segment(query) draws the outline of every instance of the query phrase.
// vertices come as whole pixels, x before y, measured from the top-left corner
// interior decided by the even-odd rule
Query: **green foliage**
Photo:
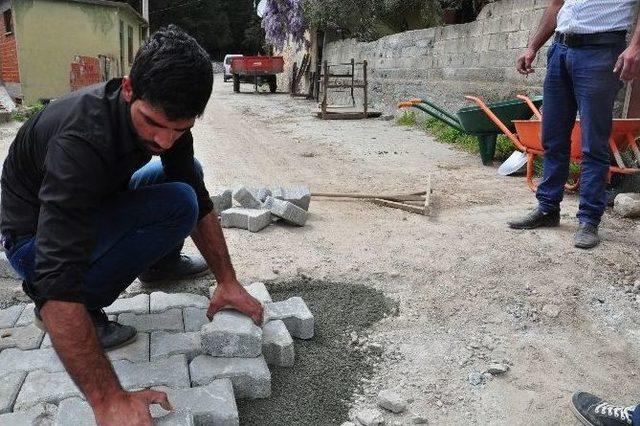
[[[417,124],[417,116],[416,111],[408,109],[405,109],[402,114],[398,117],[396,119],[396,124],[406,126],[413,126]]]
[[[25,108],[21,108],[17,110],[13,113],[11,119],[22,122],[27,120],[45,108],[45,104],[38,102]]]

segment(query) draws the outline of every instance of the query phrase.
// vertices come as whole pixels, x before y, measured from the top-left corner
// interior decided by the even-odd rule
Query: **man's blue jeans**
[[[153,160],[133,174],[128,190],[117,194],[104,201],[96,216],[95,223],[96,239],[85,280],[84,293],[87,309],[97,309],[110,305],[138,275],[172,252],[179,249],[196,224],[199,210],[195,192],[191,186],[178,182],[166,182],[160,160]],[[35,246],[35,236],[18,239],[9,249],[7,255],[11,264],[23,278],[27,287],[34,280]],[[201,172],[201,166],[196,162],[195,167]]]
[[[580,116],[582,136],[582,155],[580,185],[580,202],[577,216],[580,222],[598,226],[606,205],[606,181],[610,165],[609,144],[614,100],[622,84],[613,70],[617,58],[624,49],[624,45],[585,46],[577,48],[571,48],[555,42],[548,51],[547,72],[544,84],[544,97],[542,131],[542,141],[544,149],[543,177],[536,194],[542,212],[558,211],[563,197],[564,187],[568,177],[571,134],[577,112]]]

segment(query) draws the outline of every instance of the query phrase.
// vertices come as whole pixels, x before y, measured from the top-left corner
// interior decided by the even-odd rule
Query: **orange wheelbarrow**
[[[512,142],[516,148],[527,155],[527,167],[526,180],[529,187],[535,192],[537,185],[533,182],[534,172],[534,162],[537,156],[544,156],[541,135],[541,123],[542,117],[539,111],[530,99],[523,95],[516,96],[527,103],[532,110],[536,118],[531,120],[512,120],[516,130],[516,135],[494,114],[480,98],[472,96],[465,96],[469,100],[475,102]],[[610,173],[634,174],[640,172],[639,168],[626,166],[619,152],[630,148],[633,152],[636,161],[640,164],[640,150],[635,140],[640,134],[640,119],[613,119],[612,132],[608,142],[616,164],[610,166]],[[580,120],[576,120],[571,136],[570,161],[580,163],[582,157]],[[569,190],[576,190],[580,184],[578,178],[573,185],[566,184],[565,188]]]

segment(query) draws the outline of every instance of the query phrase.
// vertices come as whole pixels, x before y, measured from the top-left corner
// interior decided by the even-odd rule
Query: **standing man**
[[[213,80],[212,65],[207,54],[194,39],[176,27],[170,26],[155,33],[139,49],[129,76],[86,88],[53,102],[23,125],[11,146],[3,168],[1,182],[2,240],[11,264],[24,279],[23,288],[36,305],[36,318],[50,335],[53,346],[69,374],[91,405],[98,425],[151,425],[149,405],[156,402],[169,409],[166,394],[150,390],[131,392],[123,390],[103,350],[125,345],[136,338],[136,329],[109,320],[102,309],[112,303],[136,277],[178,249],[189,234],[216,277],[217,287],[207,313],[209,319],[221,308],[232,307],[261,322],[262,310],[260,303],[249,295],[236,278],[221,228],[204,184],[202,170],[195,160],[191,130],[196,118],[202,115],[211,93]],[[193,272],[187,261],[187,267],[172,264],[183,275]],[[160,161],[148,163],[153,156],[158,156]]]
[[[534,72],[532,65],[538,51],[553,34],[555,39],[547,54],[547,72],[544,83],[544,106],[542,126],[542,141],[544,148],[543,177],[536,194],[539,204],[537,208],[523,218],[508,223],[511,228],[522,229],[558,226],[560,217],[560,205],[569,170],[570,136],[578,112],[580,117],[582,136],[582,157],[580,182],[579,227],[574,239],[575,247],[587,249],[599,244],[598,227],[606,205],[606,182],[610,166],[609,145],[614,101],[623,81],[631,81],[640,73],[640,26],[637,26],[628,48],[626,45],[626,31],[632,25],[638,0],[551,0],[538,29],[525,52],[517,59],[517,70],[524,75]]]

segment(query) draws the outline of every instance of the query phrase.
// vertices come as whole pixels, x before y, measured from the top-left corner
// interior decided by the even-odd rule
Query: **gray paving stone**
[[[58,406],[58,411],[55,422],[55,426],[75,426],[79,425],[88,426],[96,426],[94,415],[91,407],[88,402],[80,398],[74,397],[62,400]]]
[[[26,350],[22,350],[15,348],[9,348],[0,352],[0,376],[16,371],[20,371],[27,372],[35,370],[43,370],[51,372],[64,371],[64,367],[53,348]]]
[[[271,197],[268,196],[264,204],[265,208],[269,209],[272,215],[282,218],[285,222],[299,226],[304,226],[308,217],[307,211],[290,202]]]
[[[2,252],[0,255],[0,278],[5,278],[17,280],[22,280],[22,278],[13,268],[10,264],[6,256],[6,253]]]
[[[193,426],[195,425],[193,417],[191,412],[187,410],[174,410],[176,411],[169,412],[159,417],[154,418],[154,426]]]
[[[56,372],[52,373],[39,370],[28,373],[19,393],[14,406],[14,410],[23,410],[28,409],[42,403],[51,403],[56,404],[64,399],[72,397],[80,397],[81,393],[66,372]]]
[[[237,398],[241,398],[252,399],[269,397],[271,393],[271,375],[265,360],[262,356],[255,358],[226,358],[214,357],[207,355],[200,355],[193,360],[189,367],[193,385],[205,385],[217,379],[226,378],[230,379],[233,385],[234,392]]]
[[[311,198],[311,193],[309,188],[304,186],[287,188],[280,187],[272,188],[272,196],[275,198],[291,202],[292,203],[306,211],[308,211]]]
[[[0,329],[0,350],[8,348],[16,347],[20,349],[26,350],[39,348],[44,336],[44,332],[32,324],[26,326]]]
[[[239,421],[238,412],[232,385],[230,379],[217,379],[206,385],[192,388],[178,389],[172,389],[164,387],[154,388],[154,389],[165,392],[174,409],[179,410],[188,410],[193,416],[194,422],[199,425],[234,426],[239,426]],[[161,412],[165,412],[158,406],[153,406],[151,409],[152,416],[156,417]]]
[[[184,308],[183,312],[185,331],[188,332],[200,331],[203,325],[210,322],[206,316],[207,308],[200,308],[188,307]]]
[[[263,303],[272,302],[272,299],[264,283],[260,282],[255,282],[245,286],[245,288],[249,294],[255,298],[259,301]]]
[[[138,314],[149,313],[149,294],[140,294],[133,297],[127,298],[119,298],[112,304],[104,309],[105,313],[110,314],[118,314],[126,312],[130,312]]]
[[[154,360],[166,358],[172,355],[185,354],[189,362],[202,352],[199,332],[173,333],[158,331],[151,334],[150,360]]]
[[[105,352],[111,361],[124,360],[135,362],[149,362],[150,342],[150,338],[149,333],[145,333],[139,332],[135,341],[125,346]]]
[[[20,316],[25,307],[25,304],[14,305],[9,307],[5,309],[0,309],[0,329],[13,327]]]
[[[314,333],[314,318],[303,299],[299,297],[293,297],[285,301],[269,303],[265,304],[264,315],[264,323],[273,320],[282,320],[285,324],[291,336],[302,339],[309,339],[313,337]]]
[[[233,208],[225,210],[221,214],[221,226],[224,228],[236,228],[249,230],[251,232],[257,232],[268,226],[271,222],[271,213],[267,210],[263,210],[243,208]]]
[[[163,331],[183,331],[184,327],[181,309],[172,309],[165,312],[159,313],[143,314],[123,313],[118,316],[118,322],[124,325],[129,325],[135,327],[140,332]]]
[[[190,386],[189,375],[186,357],[183,355],[174,355],[167,358],[144,363],[135,363],[125,360],[113,362],[114,369],[122,385],[126,389],[138,389],[156,386],[165,386],[177,388]]]
[[[221,189],[219,188],[217,189],[210,190],[211,201],[213,202],[214,211],[219,215],[223,211],[232,207],[232,191],[229,189]]]
[[[55,420],[58,410],[56,406],[51,404],[41,404],[26,411],[19,411],[0,415],[0,425],[7,426],[45,426],[52,425]]]
[[[272,194],[270,189],[266,187],[262,187],[258,188],[250,188],[249,190],[251,191],[255,198],[261,202],[264,202],[268,196],[271,196]]]
[[[23,382],[26,376],[26,372],[18,371],[3,375],[0,374],[0,414],[6,413],[12,411],[13,405]]]
[[[15,324],[16,327],[29,325],[34,322],[35,317],[35,313],[34,309],[35,305],[34,303],[28,303],[25,307]]]
[[[263,327],[263,335],[262,352],[266,360],[267,364],[285,367],[290,367],[294,365],[295,356],[293,340],[283,321],[279,320],[274,320],[266,323]]]
[[[242,187],[234,191],[233,196],[234,200],[242,207],[248,209],[259,209],[263,207],[261,202],[250,188]]]
[[[209,304],[209,299],[205,296],[189,293],[176,293],[152,292],[150,298],[150,313],[156,313],[163,312],[175,308],[183,308],[190,307],[207,308]]]
[[[214,356],[223,357],[256,357],[260,355],[262,350],[262,330],[254,324],[250,317],[235,311],[229,310],[225,310],[217,313],[211,322],[202,326],[201,333],[201,346],[204,353]]]

